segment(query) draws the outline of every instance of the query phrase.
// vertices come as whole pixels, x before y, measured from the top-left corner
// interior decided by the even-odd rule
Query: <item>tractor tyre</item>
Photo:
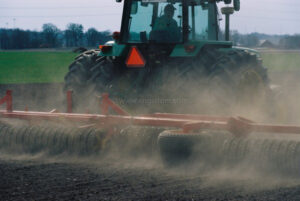
[[[98,105],[94,103],[97,101],[95,92],[95,88],[101,85],[104,86],[101,82],[105,76],[112,76],[112,73],[105,73],[103,70],[103,66],[107,66],[107,58],[99,56],[100,50],[90,50],[83,53],[76,57],[74,62],[69,66],[69,71],[64,78],[65,80],[64,92],[70,89],[73,93],[73,103],[74,109],[81,108],[85,110],[90,110],[90,108],[82,108],[88,105]],[[108,67],[104,69],[110,69]],[[95,95],[94,97],[91,96]]]
[[[90,50],[83,53],[76,57],[74,62],[69,66],[69,71],[66,75],[64,79],[65,79],[65,90],[75,90],[86,87],[87,82],[91,76],[91,69],[97,64],[99,59],[101,60],[101,57],[98,56],[99,52],[98,50]]]
[[[263,104],[269,104],[272,97],[267,71],[262,65],[261,60],[257,54],[249,52],[245,50],[233,50],[226,52],[221,51],[216,48],[203,48],[198,57],[192,60],[178,59],[169,60],[163,69],[158,69],[154,76],[153,87],[156,91],[159,89],[161,94],[165,94],[165,97],[172,97],[176,102],[186,102],[184,107],[179,107],[173,104],[164,104],[161,110],[166,109],[167,112],[174,112],[175,109],[177,113],[187,112],[198,113],[207,113],[230,114],[241,108],[258,104],[261,108],[265,108]]]
[[[190,134],[180,133],[176,131],[164,131],[159,135],[158,140],[158,144],[161,158],[164,164],[169,167],[175,167],[187,164],[193,162],[193,159],[201,155],[205,155],[207,154],[202,152],[209,152],[207,146],[210,139],[210,136],[206,134]]]
[[[222,53],[216,61],[211,67],[208,79],[208,93],[212,94],[213,99],[223,108],[227,108],[231,111],[237,111],[242,113],[246,113],[252,110],[259,111],[270,112],[265,110],[272,100],[273,97],[271,89],[269,85],[269,80],[266,68],[263,67],[261,59],[257,54],[249,52],[245,50],[233,50],[226,53]]]

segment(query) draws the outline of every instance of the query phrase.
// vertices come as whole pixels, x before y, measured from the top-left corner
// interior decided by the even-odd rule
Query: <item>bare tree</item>
[[[83,26],[80,24],[71,23],[67,25],[67,28],[65,32],[66,45],[70,47],[78,46],[82,44],[83,35]]]
[[[87,45],[91,47],[92,46],[98,45],[97,44],[98,41],[99,43],[99,33],[95,28],[92,28],[88,29],[88,30],[85,35],[86,35],[87,43]]]
[[[46,24],[44,24],[42,28],[43,30],[42,32],[44,40],[47,45],[51,47],[55,47],[57,44],[57,38],[60,31],[54,24],[48,23]]]

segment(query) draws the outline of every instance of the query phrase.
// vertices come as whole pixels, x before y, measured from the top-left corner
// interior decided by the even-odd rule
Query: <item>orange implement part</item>
[[[126,62],[127,67],[133,68],[144,67],[146,63],[145,60],[140,52],[136,46],[133,46],[130,51],[127,59]]]
[[[36,120],[34,121],[44,120],[61,122],[62,118],[65,121],[77,123],[77,122],[84,123],[87,125],[109,129],[111,129],[122,126],[136,125],[137,126],[150,126],[170,128],[171,127],[180,129],[185,133],[189,133],[205,129],[222,130],[230,132],[237,137],[246,136],[252,132],[278,133],[287,134],[300,134],[300,126],[285,125],[260,124],[241,117],[224,117],[200,115],[159,113],[139,116],[132,116],[111,100],[107,94],[102,94],[102,114],[82,114],[51,112],[16,111],[12,111],[12,91],[7,91],[6,96],[0,100],[0,104],[6,103],[6,111],[0,110],[0,118],[11,118],[27,120]],[[109,107],[110,108],[119,115],[109,115]],[[71,111],[71,104],[69,103],[68,111]],[[71,101],[71,93],[68,94]]]
[[[102,114],[107,115],[109,114],[109,108],[110,108],[115,112],[120,115],[125,115],[129,116],[130,114],[124,110],[119,106],[113,102],[113,101],[109,99],[109,94],[105,93],[103,94],[102,95],[102,99],[101,108]]]
[[[145,115],[143,116],[156,117],[166,118],[183,119],[197,120],[214,121],[228,121],[230,117],[222,116],[218,116],[204,115],[188,114],[184,114],[166,113],[153,113],[155,114]]]
[[[68,90],[70,91],[67,91],[67,113],[72,113],[72,91]]]
[[[6,104],[6,110],[10,112],[13,110],[12,103],[12,92],[11,90],[7,90],[6,93],[5,98],[4,96],[1,100],[0,98],[0,105],[4,104],[5,102]]]

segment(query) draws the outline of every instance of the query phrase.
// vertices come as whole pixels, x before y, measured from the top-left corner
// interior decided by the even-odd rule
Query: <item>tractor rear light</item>
[[[190,53],[195,51],[196,47],[195,45],[185,45],[184,47],[186,52]]]
[[[117,32],[113,32],[112,37],[115,41],[119,41],[120,39],[120,32],[116,31]]]
[[[109,52],[112,48],[112,46],[110,45],[99,45],[99,49],[104,53],[105,53]]]

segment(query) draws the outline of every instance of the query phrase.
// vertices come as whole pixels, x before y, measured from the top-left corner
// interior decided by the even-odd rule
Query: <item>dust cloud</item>
[[[207,187],[217,187],[222,188],[230,183],[231,189],[238,186],[250,191],[257,191],[273,189],[280,187],[288,187],[300,185],[299,180],[279,172],[285,168],[298,168],[296,174],[300,174],[298,153],[300,153],[299,147],[300,141],[299,137],[295,135],[287,135],[283,137],[279,135],[252,134],[248,139],[232,139],[231,135],[227,133],[215,138],[203,153],[203,148],[195,147],[195,153],[202,153],[191,157],[193,163],[172,169],[164,168],[163,162],[158,153],[159,149],[155,143],[158,135],[164,129],[142,128],[125,128],[110,147],[105,154],[86,155],[62,153],[57,155],[52,155],[45,151],[32,154],[20,154],[21,150],[16,154],[1,152],[0,158],[4,160],[31,161],[48,164],[53,163],[60,163],[83,164],[95,167],[106,167],[106,172],[110,169],[125,169],[133,172],[137,170],[149,171],[161,176],[173,178],[175,182],[182,179],[191,181],[197,184],[201,179],[201,185]],[[162,111],[180,113],[195,113],[215,115],[242,116],[258,122],[272,122],[279,123],[300,124],[300,86],[298,77],[300,73],[288,72],[284,74],[271,74],[272,83],[281,87],[272,87],[276,92],[273,97],[250,97],[248,105],[231,104],[237,100],[230,90],[219,90],[217,85],[210,86],[186,82],[184,83],[179,82],[178,77],[169,77],[163,82],[176,84],[163,86],[161,91],[154,96],[147,96],[141,92],[139,97],[125,98],[111,98],[133,114],[137,114]],[[62,85],[49,90],[49,86],[31,90],[38,92],[27,93],[28,85],[23,88],[16,87],[14,95],[14,104],[16,108],[22,110],[26,107],[41,111],[48,111],[55,109],[64,112],[66,108],[65,96]],[[99,113],[99,94],[94,94],[93,97],[83,98],[81,103],[74,100],[75,111]],[[4,123],[12,126],[22,127],[24,122],[0,120]],[[224,144],[225,137],[233,147],[226,148]],[[284,153],[289,153],[290,161],[284,157]],[[78,100],[81,96],[77,93],[74,98]],[[176,95],[168,95],[175,91],[178,91]],[[77,104],[85,106],[76,108]],[[145,140],[145,135],[152,136],[147,138]],[[49,124],[46,126],[57,126]]]

